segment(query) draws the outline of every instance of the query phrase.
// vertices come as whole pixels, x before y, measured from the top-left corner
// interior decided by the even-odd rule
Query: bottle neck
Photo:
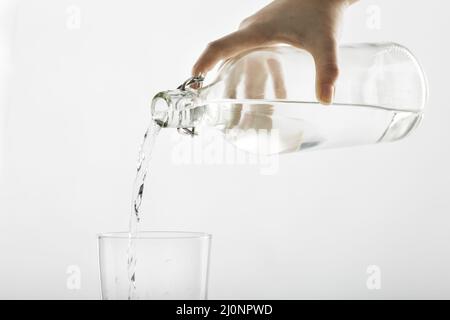
[[[171,90],[158,93],[152,100],[151,111],[152,119],[162,127],[183,128],[192,128],[198,125],[203,115],[202,108],[198,106],[198,102],[199,98],[197,93],[194,91],[189,89],[185,90],[175,89],[177,90]]]

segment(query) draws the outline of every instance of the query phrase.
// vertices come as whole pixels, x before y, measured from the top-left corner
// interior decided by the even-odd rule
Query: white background
[[[280,157],[278,174],[263,176],[256,165],[175,165],[172,158],[173,132],[167,129],[158,140],[144,202],[143,229],[159,229],[205,231],[213,234],[210,286],[210,298],[374,298],[450,298],[450,186],[449,171],[450,109],[448,105],[448,74],[450,70],[450,47],[447,40],[450,25],[448,0],[362,1],[347,11],[342,37],[343,42],[395,41],[411,49],[427,72],[430,88],[430,97],[423,125],[411,137],[395,143],[334,150],[293,154]],[[0,298],[27,298],[96,299],[100,298],[97,257],[96,233],[127,229],[137,150],[149,119],[149,101],[155,92],[175,87],[189,76],[191,66],[207,42],[234,30],[241,20],[268,2],[259,0],[124,1],[88,0],[0,0],[0,80],[1,134]],[[366,285],[369,265],[378,265],[381,271],[381,290],[369,290]],[[67,289],[67,267],[77,265],[81,272],[81,287],[77,290]],[[370,22],[373,3],[380,8],[380,30]],[[80,24],[71,20],[80,9]]]

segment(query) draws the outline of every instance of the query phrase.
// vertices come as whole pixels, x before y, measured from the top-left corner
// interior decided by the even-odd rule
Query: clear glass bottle
[[[158,93],[152,103],[152,117],[163,127],[174,127],[189,134],[195,134],[205,127],[213,127],[223,132],[225,138],[239,148],[254,153],[273,154],[312,149],[348,146],[398,140],[408,135],[420,123],[427,97],[427,86],[424,74],[417,61],[407,48],[393,43],[345,45],[339,48],[340,75],[335,86],[335,96],[333,105],[321,105],[315,98],[315,70],[313,58],[308,52],[289,46],[266,47],[246,52],[224,62],[211,82],[201,87],[202,77],[191,78],[177,89]]]

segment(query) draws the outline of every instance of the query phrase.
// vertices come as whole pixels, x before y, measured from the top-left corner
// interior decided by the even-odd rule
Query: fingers
[[[245,99],[264,99],[265,95],[266,84],[268,77],[268,72],[266,68],[266,64],[264,60],[257,57],[253,57],[247,56],[245,62]]]
[[[266,84],[269,78],[269,72],[266,60],[260,59],[257,57],[248,57],[246,61],[245,84],[245,97],[248,99],[252,99],[257,100],[265,98],[265,93]],[[272,120],[270,116],[273,114],[273,106],[270,104],[264,104],[250,104],[248,110],[244,115],[244,119],[242,123],[242,129],[270,130],[272,127]]]
[[[275,98],[278,99],[286,99],[287,95],[284,78],[282,66],[279,61],[275,58],[271,59],[268,59],[267,62],[270,74],[272,78],[272,83],[274,88],[275,94]]]
[[[316,72],[316,96],[319,101],[324,104],[330,104],[333,102],[335,86],[335,82],[338,76],[339,71],[337,57],[337,45],[335,41],[327,41],[317,47],[311,52],[315,60]]]
[[[231,99],[237,99],[237,93],[238,87],[242,79],[243,73],[243,64],[238,64],[231,72],[225,83],[225,96]],[[228,124],[227,129],[233,128],[238,125],[241,119],[242,108],[242,104],[233,104],[233,108],[230,111],[230,119]]]
[[[213,42],[211,42],[203,52],[193,67],[192,74],[195,75],[205,74],[210,70],[221,60],[225,60],[239,53],[259,46],[265,43],[260,33],[254,31],[250,28],[244,28],[244,29],[234,32]]]

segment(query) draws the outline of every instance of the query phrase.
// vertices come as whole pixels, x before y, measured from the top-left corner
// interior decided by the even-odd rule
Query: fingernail
[[[323,85],[322,87],[321,85],[320,99],[323,104],[327,104],[327,105],[332,103],[334,98],[334,93],[335,89],[333,85]]]

